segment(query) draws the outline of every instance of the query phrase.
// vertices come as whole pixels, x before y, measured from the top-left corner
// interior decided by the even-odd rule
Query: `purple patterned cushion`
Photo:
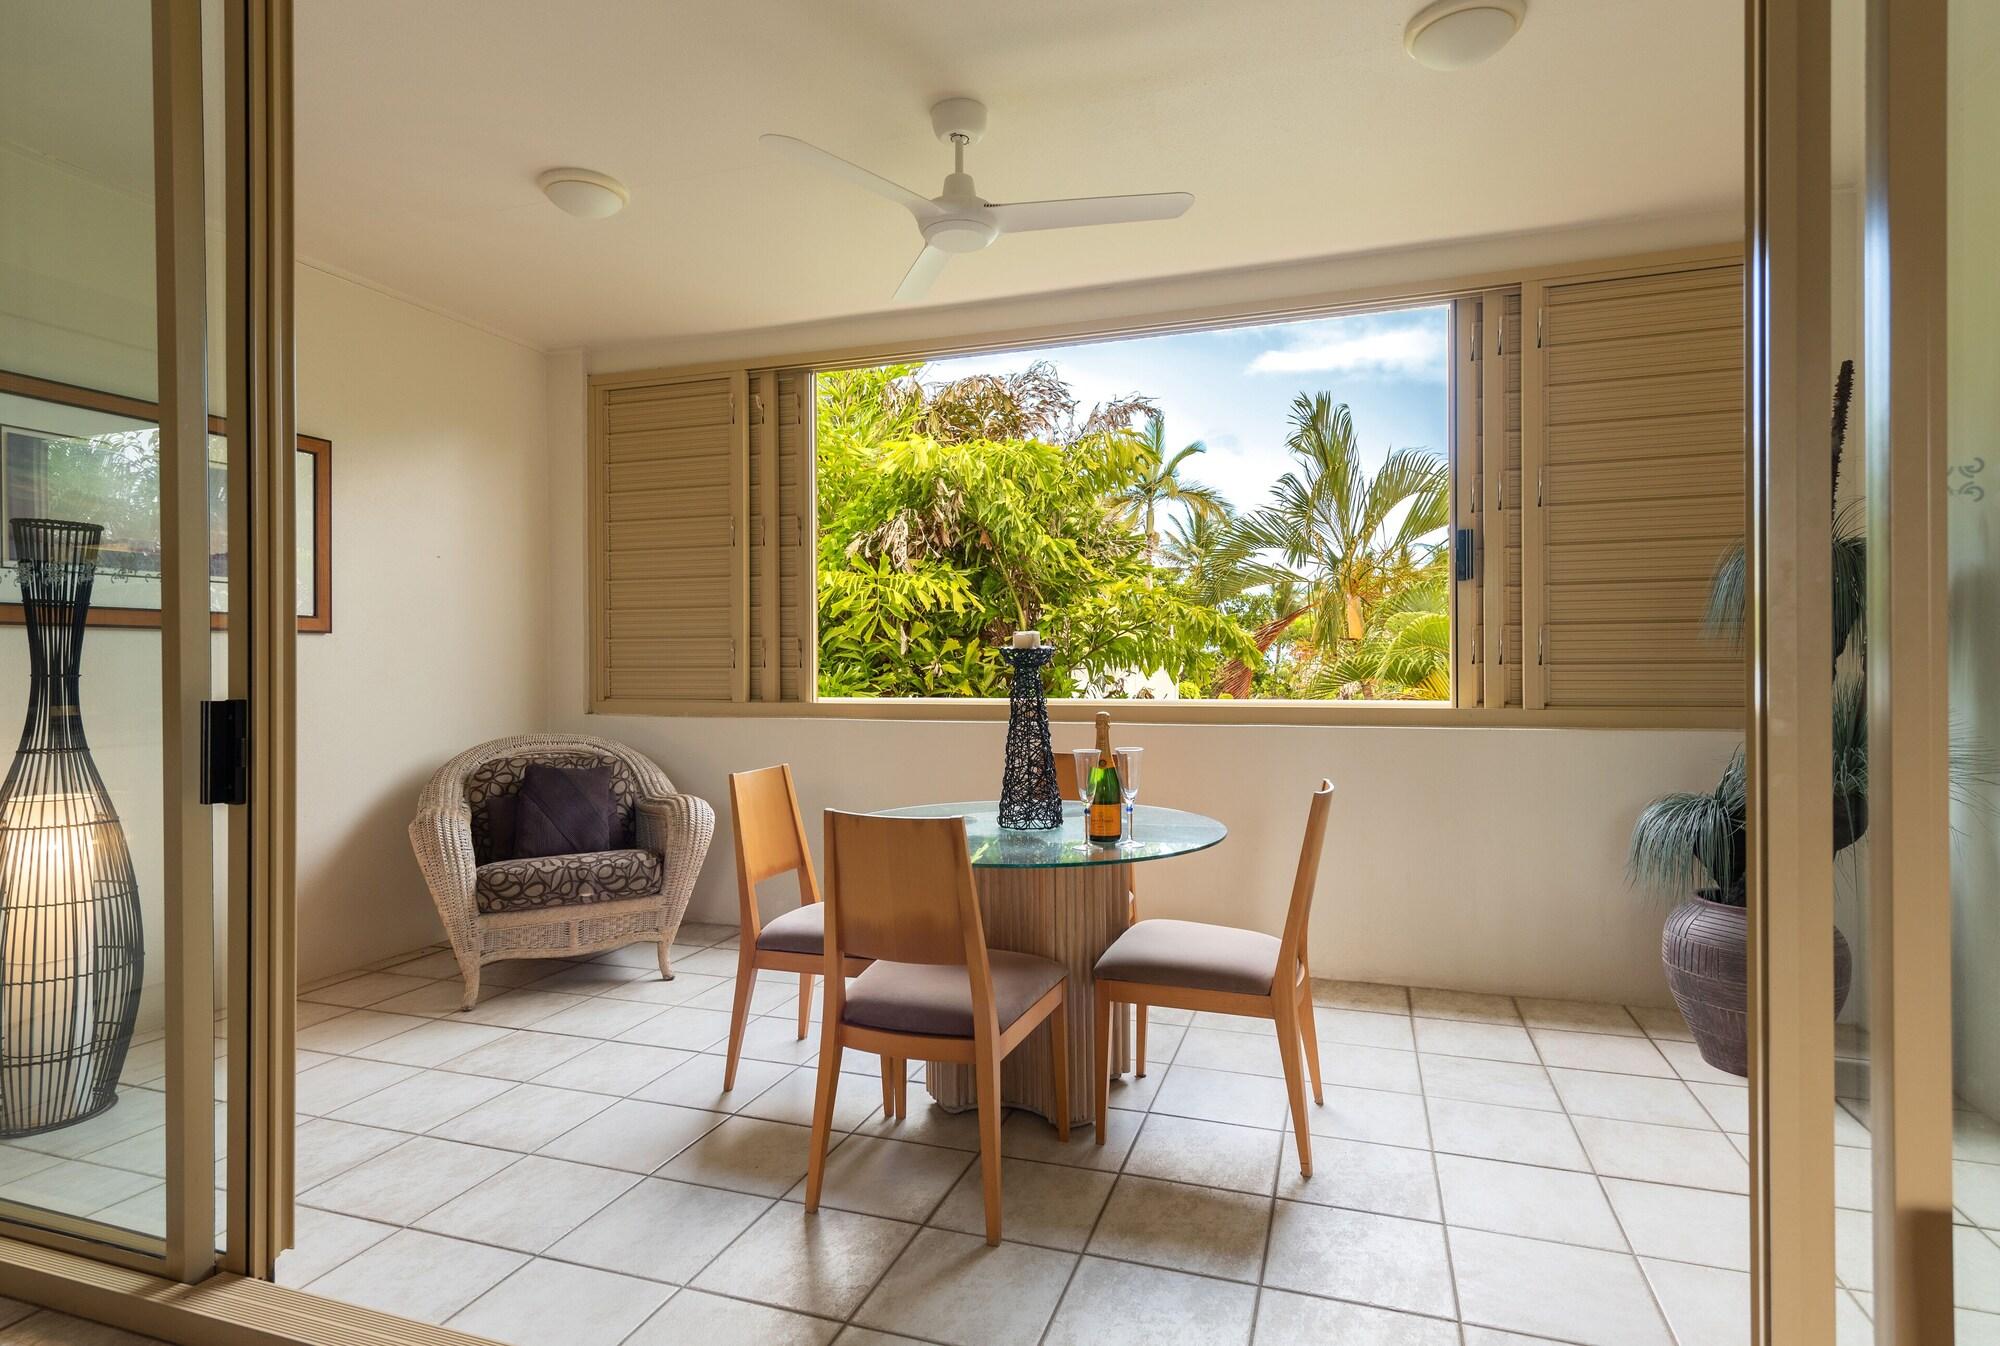
[[[611,848],[615,813],[609,767],[561,768],[537,764],[527,767],[520,790],[515,794],[513,859],[606,851]]]

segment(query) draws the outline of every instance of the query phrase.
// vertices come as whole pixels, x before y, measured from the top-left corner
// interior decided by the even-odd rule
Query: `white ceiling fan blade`
[[[995,223],[1003,233],[1179,218],[1192,206],[1194,197],[1187,193],[1159,193],[1133,195],[1092,197],[989,205]]]
[[[879,175],[799,139],[779,134],[764,134],[759,137],[760,143],[767,148],[840,177],[868,191],[905,207],[921,220],[936,214],[936,208],[930,200]]]
[[[899,302],[916,300],[924,296],[943,269],[951,254],[927,245],[919,254],[895,291],[894,299]]]

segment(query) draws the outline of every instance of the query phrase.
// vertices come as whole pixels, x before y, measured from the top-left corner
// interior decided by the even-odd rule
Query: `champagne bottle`
[[[1122,839],[1123,801],[1119,778],[1111,745],[1110,715],[1099,711],[1095,717],[1097,744],[1097,760],[1090,773],[1090,800],[1087,816],[1087,839],[1094,844],[1116,845]]]

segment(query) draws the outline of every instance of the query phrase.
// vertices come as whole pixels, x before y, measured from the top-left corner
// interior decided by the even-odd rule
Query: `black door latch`
[[[1458,581],[1469,581],[1475,578],[1475,534],[1473,529],[1457,529],[1454,535],[1454,579]]]
[[[239,699],[202,702],[202,750],[201,803],[240,805],[249,803],[249,723],[247,701]]]

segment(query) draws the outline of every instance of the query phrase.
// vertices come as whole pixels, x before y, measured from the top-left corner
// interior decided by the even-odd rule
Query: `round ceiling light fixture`
[[[588,219],[603,219],[615,214],[629,202],[629,191],[620,181],[605,174],[581,168],[565,167],[546,170],[537,179],[538,186],[553,204],[570,215]]]
[[[1448,71],[1466,68],[1483,62],[1499,52],[1518,30],[1525,16],[1526,0],[1437,0],[1416,14],[1407,25],[1404,39],[1406,51],[1418,63],[1430,69]]]

